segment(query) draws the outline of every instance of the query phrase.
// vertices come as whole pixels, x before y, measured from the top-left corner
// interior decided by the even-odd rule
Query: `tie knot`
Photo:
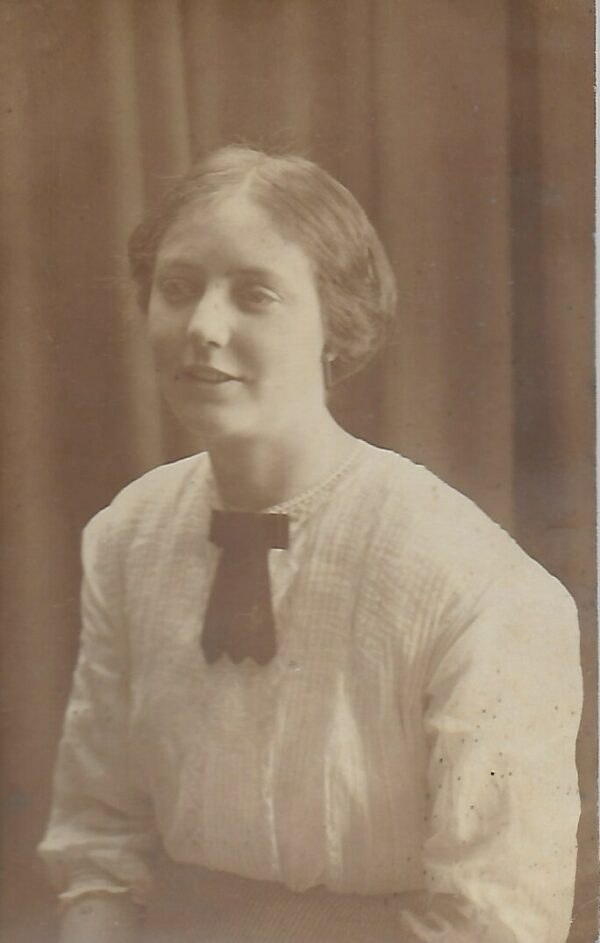
[[[244,512],[234,512],[213,510],[209,538],[211,542],[225,549],[239,553],[246,553],[258,549],[267,550],[272,548],[287,549],[289,541],[289,520],[287,514]]]

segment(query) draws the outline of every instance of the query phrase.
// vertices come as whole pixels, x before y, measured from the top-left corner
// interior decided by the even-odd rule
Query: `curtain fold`
[[[508,129],[506,12],[503,5],[450,4],[436,0],[425,15],[421,5],[406,3],[375,3],[377,31],[374,44],[378,52],[375,95],[377,174],[380,190],[378,213],[381,231],[392,251],[400,289],[400,332],[387,364],[383,413],[384,432],[395,447],[409,452],[476,499],[503,525],[512,526],[512,407],[510,295],[507,133]]]
[[[158,397],[145,330],[127,283],[126,242],[145,205],[204,151],[232,140],[306,153],[340,178],[364,204],[388,249],[399,283],[399,330],[381,358],[335,393],[333,410],[350,431],[408,454],[472,497],[568,586],[581,608],[586,701],[579,756],[584,796],[575,942],[593,938],[595,859],[595,690],[593,412],[593,28],[588,5],[438,0],[166,0],[0,0],[2,257],[3,602],[4,606],[3,921],[12,943],[51,941],[53,902],[32,852],[46,818],[52,762],[77,645],[80,528],[118,489],[147,469],[199,447],[167,414]]]

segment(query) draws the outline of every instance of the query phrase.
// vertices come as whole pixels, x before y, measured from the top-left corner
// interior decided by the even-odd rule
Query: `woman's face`
[[[281,236],[266,212],[245,195],[235,194],[216,201],[188,206],[166,233],[158,252],[149,306],[149,328],[160,381],[168,403],[187,428],[206,437],[261,437],[314,421],[316,411],[325,409],[321,358],[324,344],[324,332],[312,261],[299,245]]]

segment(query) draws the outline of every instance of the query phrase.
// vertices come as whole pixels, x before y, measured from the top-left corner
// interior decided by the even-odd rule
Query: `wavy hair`
[[[384,249],[364,211],[348,189],[311,160],[294,155],[272,155],[246,146],[230,145],[215,151],[196,163],[163,197],[156,208],[136,227],[129,241],[129,259],[131,274],[136,284],[140,309],[147,312],[158,250],[168,229],[189,205],[212,201],[236,192],[244,192],[266,211],[282,235],[300,245],[315,264],[318,295],[321,304],[327,348],[333,360],[334,383],[359,370],[385,343],[395,319],[396,305],[396,288],[394,276]]]

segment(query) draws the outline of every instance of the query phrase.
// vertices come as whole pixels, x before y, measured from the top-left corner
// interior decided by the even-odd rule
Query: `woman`
[[[565,943],[571,915],[579,807],[574,752],[581,700],[576,612],[566,591],[470,502],[419,465],[350,437],[327,412],[326,386],[360,367],[384,342],[393,319],[396,290],[384,252],[366,217],[348,191],[310,161],[228,146],[196,165],[131,238],[130,256],[164,394],[179,419],[205,442],[208,451],[150,472],[125,490],[87,526],[84,538],[83,632],[81,650],[57,765],[53,814],[41,850],[62,897],[62,941],[193,940],[199,943],[326,943],[342,940],[406,943]]]

